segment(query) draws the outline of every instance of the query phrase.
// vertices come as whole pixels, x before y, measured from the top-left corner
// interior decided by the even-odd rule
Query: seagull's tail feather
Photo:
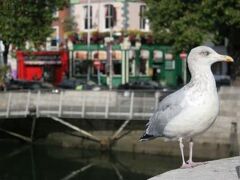
[[[155,136],[147,134],[148,133],[144,133],[143,136],[138,140],[142,142],[144,141],[148,141],[156,138]]]

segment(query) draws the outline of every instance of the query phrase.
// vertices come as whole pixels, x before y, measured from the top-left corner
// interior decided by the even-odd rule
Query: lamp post
[[[68,55],[69,57],[69,78],[72,78],[73,71],[72,73],[73,70],[73,66],[72,68],[73,64],[73,44],[71,40],[67,40]]]
[[[94,64],[93,64],[97,70],[97,73],[98,85],[101,85],[100,72],[101,64],[100,60],[94,60]]]
[[[88,48],[90,45],[90,38],[91,40],[90,35],[90,24],[91,26],[90,21],[90,12],[91,14],[90,5],[91,1],[89,0],[87,2],[87,14],[88,18],[87,16],[88,22],[87,26],[88,26],[87,38],[87,42]]]
[[[135,53],[134,68],[133,76],[134,75],[135,77],[136,73],[136,65],[138,64],[139,65],[140,51],[142,45],[140,40],[137,40],[135,44],[135,49],[134,47]]]
[[[4,64],[3,61],[3,57],[2,55],[3,51],[2,42],[0,39],[0,65]]]
[[[91,38],[91,34],[90,29],[91,23],[90,19],[91,7],[90,9],[91,0],[88,0],[87,3],[87,17],[88,15],[87,20],[88,18],[87,27],[88,25],[87,37],[87,51],[88,49],[87,56],[88,60],[90,60],[90,45],[91,41],[90,43]],[[87,81],[91,80],[90,79],[90,66],[88,66],[87,69]]]
[[[108,45],[109,51],[109,89],[112,90],[112,85],[113,83],[112,84],[113,74],[113,70],[112,72],[113,67],[112,54],[112,41],[110,41]]]
[[[129,59],[128,50],[130,49],[131,45],[130,41],[129,41],[128,37],[125,37],[123,42],[120,44],[122,51],[122,84],[124,84],[129,81]]]
[[[107,77],[107,83],[109,86],[109,90],[112,90],[112,84],[113,74],[112,69],[113,69],[112,54],[112,49],[113,41],[112,37],[109,37],[105,38],[105,45],[107,49],[107,53],[108,53],[107,57],[109,68],[109,75]]]
[[[186,84],[187,82],[187,53],[184,51],[183,50],[180,54],[180,57],[183,62],[182,66],[183,72],[183,83]]]

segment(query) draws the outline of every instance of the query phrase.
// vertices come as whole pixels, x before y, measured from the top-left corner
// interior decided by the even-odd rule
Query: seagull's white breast
[[[210,84],[206,84],[206,80],[201,78],[201,80],[196,83],[193,82],[193,86],[188,89],[186,87],[185,94],[186,94],[184,99],[181,103],[181,106],[184,107],[182,112],[172,119],[166,126],[163,133],[167,137],[172,138],[187,137],[191,137],[201,133],[208,129],[214,122],[218,114],[219,110],[219,101],[218,96],[215,85],[215,82],[210,81]]]

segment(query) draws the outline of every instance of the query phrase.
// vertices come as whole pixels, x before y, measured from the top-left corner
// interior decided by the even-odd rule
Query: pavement
[[[189,180],[236,180],[240,180],[240,156],[236,156],[236,157],[229,158],[211,161],[208,161],[207,164],[198,166],[193,168],[172,170],[162,174],[156,176],[149,179],[150,180],[182,180],[180,179]]]

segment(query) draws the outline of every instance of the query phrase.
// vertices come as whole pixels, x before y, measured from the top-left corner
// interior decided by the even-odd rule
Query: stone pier
[[[198,166],[193,168],[172,170],[154,177],[149,179],[150,180],[182,180],[180,179],[189,180],[239,180],[240,178],[240,156],[230,158],[212,161],[207,162],[207,164]]]

